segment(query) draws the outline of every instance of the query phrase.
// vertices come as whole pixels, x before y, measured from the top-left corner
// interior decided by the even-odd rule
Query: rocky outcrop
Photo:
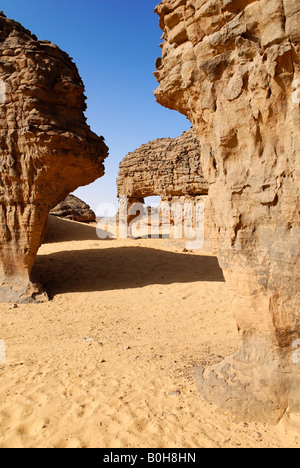
[[[96,222],[96,215],[91,209],[89,205],[88,205],[77,197],[73,195],[68,195],[66,199],[62,202],[58,204],[55,208],[51,210],[50,214],[58,217],[74,221],[88,223],[92,222]]]
[[[160,84],[156,92],[158,102],[187,116],[195,127],[201,142],[201,158],[204,175],[210,185],[209,196],[214,216],[213,235],[218,257],[231,293],[233,309],[242,342],[239,352],[213,368],[199,371],[199,388],[208,400],[235,414],[238,420],[253,420],[275,423],[286,413],[292,414],[300,411],[300,364],[295,354],[300,334],[300,165],[300,118],[299,95],[295,88],[300,87],[300,6],[298,0],[164,0],[156,9],[164,35],[162,58],[158,59],[156,76]]]
[[[208,185],[203,176],[200,160],[200,147],[199,140],[193,128],[174,139],[169,138],[159,139],[155,140],[143,145],[133,152],[128,154],[123,160],[120,165],[119,176],[117,182],[119,196],[126,195],[129,197],[142,198],[153,196],[160,196],[166,199],[174,196],[207,194],[208,190]]]
[[[0,75],[2,95],[0,106],[1,127],[0,132],[1,155],[0,224],[0,301],[38,301],[44,298],[38,287],[31,282],[30,277],[35,258],[45,232],[49,211],[79,186],[88,184],[104,174],[103,162],[107,155],[107,149],[102,138],[94,134],[87,125],[84,113],[86,108],[83,84],[76,67],[69,56],[49,41],[38,41],[36,37],[18,23],[0,14]]]
[[[128,154],[123,160],[120,165],[119,176],[117,180],[118,194],[119,198],[127,196],[128,224],[134,219],[136,215],[130,215],[130,207],[134,204],[144,204],[145,197],[160,196],[162,202],[175,203],[179,203],[183,206],[185,202],[194,202],[208,193],[208,185],[204,177],[200,162],[201,154],[199,140],[193,128],[174,139],[168,138],[155,140],[143,145],[133,152]]]

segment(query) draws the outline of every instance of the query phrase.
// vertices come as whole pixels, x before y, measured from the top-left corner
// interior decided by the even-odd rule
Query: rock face
[[[40,41],[21,25],[1,14],[0,19],[0,68],[1,96],[0,111],[1,127],[0,134],[1,154],[0,223],[1,227],[0,254],[1,258],[0,271],[0,302],[43,300],[38,287],[31,282],[30,276],[37,252],[44,235],[49,211],[79,186],[88,184],[104,174],[103,162],[107,155],[107,149],[102,138],[94,134],[88,126],[83,112],[86,108],[83,84],[75,65],[67,54],[48,41]]]
[[[300,411],[300,367],[296,349],[300,335],[300,143],[299,136],[300,120],[299,93],[296,88],[300,88],[300,5],[298,0],[164,0],[156,9],[164,35],[162,59],[158,59],[156,76],[160,84],[155,94],[159,103],[186,115],[195,127],[200,138],[204,176],[210,184],[209,195],[214,217],[213,235],[218,257],[231,293],[234,313],[242,342],[239,352],[213,368],[199,371],[199,388],[208,400],[235,414],[238,420],[252,420],[276,423],[287,413],[292,414]]]
[[[200,142],[193,128],[188,131],[183,133],[180,137],[173,139],[168,138],[155,140],[143,145],[135,151],[127,155],[120,164],[119,176],[117,182],[119,199],[123,196],[127,196],[127,205],[128,211],[132,204],[137,203],[143,204],[146,197],[157,196],[161,196],[161,201],[170,203],[174,202],[184,204],[184,202],[193,202],[203,195],[207,195],[208,191],[208,185],[203,175],[200,161],[201,157]],[[128,215],[128,223],[135,218],[135,215]]]
[[[96,215],[86,203],[73,195],[68,195],[66,199],[62,202],[57,205],[53,210],[51,210],[50,214],[58,217],[74,221],[87,223],[92,222],[96,222]]]
[[[136,198],[143,198],[153,196],[160,196],[165,199],[174,196],[207,194],[208,190],[208,185],[203,176],[200,161],[200,144],[194,129],[183,133],[180,137],[173,139],[168,138],[155,140],[143,145],[135,151],[127,155],[120,164],[119,176],[117,182],[118,190],[118,194]]]

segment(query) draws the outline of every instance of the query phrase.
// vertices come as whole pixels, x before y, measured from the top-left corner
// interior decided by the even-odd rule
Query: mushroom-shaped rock
[[[45,233],[49,211],[79,186],[89,184],[104,174],[103,162],[108,153],[103,137],[99,137],[90,130],[84,114],[86,108],[83,84],[76,66],[68,55],[53,44],[47,41],[38,41],[36,37],[18,23],[0,14],[0,81],[1,85],[0,114],[1,123],[0,136],[1,153],[0,184],[0,302],[12,301],[17,302],[40,301],[45,297],[38,286],[32,283],[30,276],[37,252]]]
[[[208,400],[233,413],[241,420],[252,420],[276,423],[287,413],[292,414],[300,411],[300,366],[297,351],[300,341],[300,131],[300,5],[298,0],[165,0],[156,8],[164,34],[161,60],[157,61],[156,76],[160,84],[155,94],[159,103],[186,115],[195,127],[200,138],[203,173],[210,185],[209,196],[214,216],[214,237],[220,263],[231,292],[234,313],[242,342],[239,352],[213,368],[199,371],[199,388]]]
[[[174,139],[168,138],[157,139],[143,145],[133,152],[128,154],[123,160],[120,165],[119,176],[117,182],[119,196],[125,195],[129,197],[142,198],[153,196],[160,196],[164,199],[175,196],[188,196],[205,195],[208,191],[208,185],[203,176],[200,160],[201,154],[199,139],[194,129],[190,129],[179,137]]]

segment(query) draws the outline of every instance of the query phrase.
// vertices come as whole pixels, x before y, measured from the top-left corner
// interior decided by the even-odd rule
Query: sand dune
[[[299,447],[298,435],[285,429],[261,424],[235,424],[232,419],[204,401],[196,391],[192,375],[194,366],[213,364],[237,349],[239,341],[235,323],[231,316],[228,294],[221,271],[215,258],[207,253],[184,253],[181,248],[167,240],[122,240],[100,241],[95,234],[95,227],[53,218],[46,242],[40,250],[34,273],[49,291],[52,301],[41,305],[20,305],[16,309],[7,304],[0,305],[1,337],[6,342],[6,365],[0,365],[0,447],[103,447],[108,448],[153,447]]]

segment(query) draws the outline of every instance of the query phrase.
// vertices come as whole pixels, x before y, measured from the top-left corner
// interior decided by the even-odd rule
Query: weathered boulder
[[[201,154],[199,139],[193,128],[176,138],[164,138],[151,141],[126,156],[120,164],[119,176],[117,180],[118,194],[119,198],[126,196],[128,217],[128,224],[135,218],[136,214],[130,215],[130,207],[134,204],[144,204],[145,197],[160,196],[162,203],[174,204],[181,204],[183,208],[185,203],[194,204],[198,201],[203,199],[202,195],[208,195],[208,184],[204,178],[200,162]]]
[[[0,301],[38,301],[44,298],[38,286],[31,283],[30,276],[37,252],[44,236],[49,211],[79,186],[88,184],[104,174],[103,162],[107,155],[107,149],[103,137],[99,137],[92,132],[86,122],[84,112],[86,108],[83,84],[76,66],[68,55],[48,41],[38,41],[36,37],[18,23],[0,14],[0,75],[1,89],[0,118],[1,122],[0,137],[1,156],[0,165]]]
[[[287,413],[300,412],[300,361],[295,354],[300,334],[300,153],[300,94],[296,89],[300,84],[300,5],[298,0],[164,0],[156,9],[164,35],[162,47],[162,59],[158,59],[156,76],[160,84],[156,92],[158,102],[187,116],[197,130],[201,144],[201,158],[204,175],[210,185],[209,195],[214,217],[214,240],[220,264],[231,292],[233,309],[242,342],[239,352],[213,368],[199,371],[199,388],[208,400],[235,414],[238,420],[252,420],[276,423]]]
[[[199,139],[194,130],[195,129],[191,129],[175,139],[167,138],[157,139],[143,145],[133,152],[128,154],[120,164],[119,176],[117,181],[118,191],[118,195],[125,195],[136,198],[144,198],[152,196],[160,196],[166,199],[174,196],[207,194],[208,190],[208,185],[203,176],[200,160],[201,155]]]
[[[58,204],[55,208],[51,210],[50,214],[58,217],[74,221],[88,223],[92,222],[96,222],[96,214],[91,210],[90,206],[80,199],[74,195],[70,194],[66,198],[65,200]]]

